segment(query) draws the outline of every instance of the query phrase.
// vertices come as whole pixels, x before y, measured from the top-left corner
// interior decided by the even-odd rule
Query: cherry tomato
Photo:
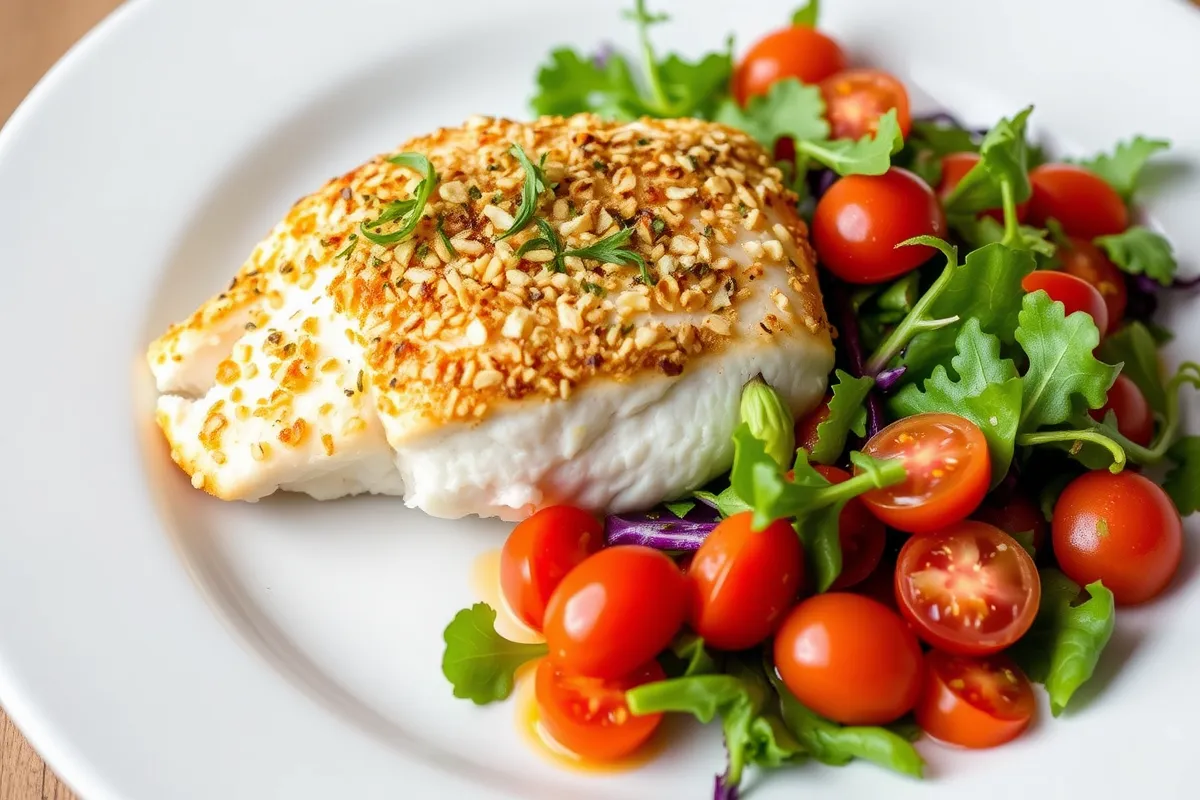
[[[890,109],[895,109],[901,133],[906,137],[911,129],[911,118],[908,93],[900,81],[888,73],[872,69],[850,69],[835,74],[821,81],[819,87],[826,105],[826,116],[831,128],[831,137],[837,139],[845,138],[857,139],[876,132],[879,118]]]
[[[1011,741],[1025,731],[1036,714],[1036,701],[1029,679],[1006,655],[994,655],[982,658],[972,658],[931,651],[926,656],[925,688],[915,710],[915,717],[919,726],[932,737],[944,742],[968,748],[989,748]]]
[[[1044,290],[1052,300],[1063,304],[1066,316],[1081,310],[1090,315],[1102,337],[1108,329],[1108,311],[1104,299],[1097,288],[1086,281],[1068,273],[1048,270],[1038,270],[1027,275],[1022,281],[1022,288],[1028,293]]]
[[[1042,587],[1032,558],[1012,537],[991,525],[966,519],[937,532],[911,537],[900,552],[894,581],[900,612],[912,623],[918,636],[936,648],[957,654],[976,655],[995,653],[1013,644],[1029,629],[1037,613]]]
[[[573,753],[589,760],[601,762],[616,760],[635,751],[650,738],[661,722],[662,714],[632,715],[625,700],[627,690],[648,683],[664,680],[666,676],[658,662],[653,659],[622,678],[605,680],[572,674],[550,659],[541,659],[536,672],[535,693],[541,725],[554,741]]]
[[[1014,537],[1019,534],[1032,534],[1032,545],[1037,553],[1041,554],[1045,546],[1049,527],[1047,520],[1040,507],[1022,493],[1014,493],[1002,506],[986,502],[977,509],[972,518],[996,527]]]
[[[816,446],[819,440],[817,430],[818,426],[827,420],[830,415],[828,404],[832,396],[828,393],[820,404],[796,421],[794,430],[797,447],[804,449],[810,453]]]
[[[774,640],[774,660],[784,684],[805,705],[822,715],[847,725],[876,725],[890,723],[913,708],[921,688],[923,664],[918,640],[901,618],[881,603],[857,594],[834,592],[814,596],[796,606],[785,619]]]
[[[947,154],[941,158],[942,177],[937,189],[937,196],[944,202],[951,192],[965,176],[980,160],[980,154],[967,151]],[[1029,200],[1016,205],[1016,214],[1018,221],[1024,222],[1028,214]],[[986,210],[982,213],[1003,223],[1003,212],[1001,208]]]
[[[805,26],[793,26],[770,33],[760,40],[749,50],[737,68],[733,81],[733,89],[738,102],[743,105],[753,96],[766,94],[771,85],[781,79],[793,77],[806,84],[815,84],[845,68],[846,61],[844,53],[836,42],[815,29]]]
[[[804,573],[803,549],[795,530],[785,520],[777,520],[759,532],[752,529],[753,513],[747,511],[729,517],[716,526],[697,551],[688,571],[692,591],[691,626],[713,648],[733,651],[747,649],[766,639],[796,598]]]
[[[1113,475],[1105,469],[1084,474],[1070,483],[1057,500],[1052,523],[1053,549],[1062,571],[1075,582],[1085,585],[1099,579],[1112,592],[1118,605],[1132,605],[1150,600],[1163,591],[1177,571],[1182,556],[1182,527],[1179,513],[1164,491],[1145,477],[1129,471]]]
[[[566,575],[552,595],[546,609],[544,631],[550,656],[570,672],[600,678],[617,679],[658,655],[668,644],[681,627],[686,614],[689,596],[687,580],[669,557],[654,549],[633,545],[622,545],[604,549],[588,558]]]
[[[884,525],[867,511],[859,498],[853,498],[844,507],[839,516],[839,541],[843,560],[841,573],[831,586],[830,590],[839,590],[853,586],[865,580],[880,562],[886,542],[886,531]],[[850,474],[835,466],[813,465],[816,471],[833,484],[840,483],[850,478]]]
[[[1033,169],[1030,173],[1032,192],[1030,207],[1030,220],[1035,225],[1044,227],[1048,219],[1056,219],[1067,234],[1092,239],[1099,236],[1120,233],[1128,227],[1128,212],[1122,197],[1103,179],[1082,167],[1066,164],[1044,164]]]
[[[986,441],[979,427],[963,417],[944,413],[924,413],[902,419],[886,427],[869,440],[863,449],[866,454],[879,459],[902,458],[908,473],[906,481],[860,495],[870,512],[889,526],[910,533],[923,533],[937,530],[965,518],[977,508],[988,490],[991,471]]]
[[[1120,374],[1108,392],[1106,404],[1100,409],[1090,411],[1091,416],[1101,422],[1110,410],[1115,414],[1119,433],[1134,442],[1147,447],[1153,439],[1155,425],[1153,413],[1144,395],[1134,382],[1125,375]]]
[[[1128,292],[1123,274],[1105,255],[1101,250],[1088,240],[1076,237],[1069,237],[1069,246],[1059,248],[1058,253],[1061,263],[1062,270],[1086,281],[1099,290],[1108,310],[1108,332],[1115,330],[1124,317],[1128,299]]]
[[[895,248],[898,243],[919,235],[945,236],[946,220],[937,198],[927,184],[914,174],[893,166],[888,172],[876,176],[854,175],[841,178],[822,196],[815,209],[812,228],[814,242],[821,263],[838,277],[855,284],[877,283],[905,274],[929,259],[936,251],[924,245]]]
[[[510,608],[523,622],[536,630],[541,630],[547,603],[553,591],[568,572],[601,547],[603,540],[602,524],[589,513],[571,506],[552,506],[540,510],[516,526],[507,539],[501,553],[500,570],[501,589]]]

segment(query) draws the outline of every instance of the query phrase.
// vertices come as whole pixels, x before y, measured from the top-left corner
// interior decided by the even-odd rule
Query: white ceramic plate
[[[389,499],[367,498],[322,504],[295,497],[228,506],[197,493],[170,464],[149,415],[152,394],[141,356],[149,339],[223,284],[248,251],[297,196],[409,136],[478,112],[524,115],[535,67],[553,44],[632,40],[615,3],[348,0],[298,3],[291,0],[138,0],[119,11],[64,59],[0,133],[0,341],[3,345],[0,565],[0,698],[40,752],[89,800],[457,797],[700,798],[724,761],[718,737],[685,727],[669,752],[639,772],[589,779],[548,767],[515,734],[511,704],[482,710],[452,698],[439,670],[442,629],[455,610],[473,601],[468,575],[475,554],[499,545],[506,527],[495,522],[432,520]],[[1200,161],[1200,121],[1188,92],[1200,69],[1200,14],[1180,0],[1088,0],[980,2],[827,1],[826,22],[856,56],[900,73],[932,101],[983,124],[1034,101],[1038,128],[1070,151],[1091,152],[1135,132],[1169,136],[1178,146],[1148,209],[1191,264],[1200,254],[1200,182],[1181,170]],[[1200,712],[1194,673],[1200,639],[1200,587],[1192,548],[1181,577],[1169,595],[1149,609],[1124,614],[1099,674],[1071,713],[998,752],[971,755],[924,745],[934,779],[921,785],[861,764],[842,770],[813,767],[770,776],[752,796],[905,797],[1115,796],[1140,791],[1156,797],[1181,797],[1194,772],[1192,722]],[[667,2],[677,21],[655,31],[662,45],[693,53],[716,47],[732,29],[743,44],[784,21],[794,0],[761,3]],[[1180,306],[1170,318],[1180,335],[1171,357],[1197,356],[1200,321]]]

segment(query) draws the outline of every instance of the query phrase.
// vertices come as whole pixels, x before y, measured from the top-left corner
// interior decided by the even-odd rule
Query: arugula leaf
[[[842,175],[880,175],[888,171],[891,165],[891,156],[900,151],[903,145],[903,137],[897,118],[895,109],[890,109],[879,118],[876,131],[873,135],[867,135],[857,140],[846,139],[826,140],[795,140],[796,156],[804,155]]]
[[[524,229],[533,221],[540,194],[548,188],[548,182],[542,167],[547,156],[543,154],[540,165],[534,164],[519,144],[513,143],[508,152],[515,157],[521,165],[524,174],[520,204],[511,227],[497,237],[496,241],[504,240]]]
[[[378,218],[360,223],[359,231],[363,237],[374,243],[382,245],[390,245],[398,243],[410,237],[415,231],[423,215],[430,196],[437,181],[437,174],[431,162],[424,155],[414,152],[404,152],[386,159],[391,163],[416,171],[424,177],[416,184],[413,198],[387,204]],[[384,225],[399,221],[399,228],[389,233],[380,233],[375,231]]]
[[[1028,107],[1010,119],[1002,119],[986,134],[980,148],[980,162],[967,173],[946,198],[944,205],[948,216],[972,214],[1027,200],[1031,193],[1028,171],[1028,147],[1025,136],[1027,121],[1033,107]]]
[[[828,417],[816,427],[817,443],[812,449],[811,458],[814,462],[827,465],[835,463],[841,457],[850,431],[861,437],[866,433],[867,412],[864,404],[875,381],[869,377],[856,378],[839,368],[835,373],[835,382],[831,388],[832,394],[827,404]]]
[[[822,717],[800,703],[779,678],[773,667],[768,665],[767,676],[779,696],[783,721],[804,749],[815,759],[827,765],[842,766],[857,758],[863,759],[900,773],[921,778],[925,762],[906,737],[882,727],[842,726]]]
[[[1135,225],[1121,233],[1098,237],[1094,243],[1104,250],[1112,262],[1124,272],[1135,275],[1144,275],[1165,286],[1170,286],[1173,282],[1178,268],[1171,243],[1160,234],[1143,226]]]
[[[1174,503],[1181,516],[1187,516],[1200,510],[1200,436],[1186,436],[1175,442],[1167,452],[1167,457],[1174,462],[1174,466],[1166,476],[1163,487]]]
[[[642,116],[710,118],[717,100],[725,96],[733,69],[731,41],[724,52],[708,54],[694,63],[672,54],[660,62],[648,38],[649,26],[667,19],[666,15],[647,13],[644,0],[638,0],[635,10],[627,16],[638,24],[647,92],[640,88],[628,60],[620,54],[609,55],[602,64],[595,59],[583,57],[567,47],[551,51],[549,63],[540,66],[536,79],[538,90],[531,100],[531,106],[537,115],[569,115],[582,112],[591,112],[610,119],[632,120]]]
[[[1166,140],[1145,138],[1137,135],[1131,141],[1118,143],[1113,154],[1099,154],[1093,158],[1079,161],[1079,165],[1088,169],[1106,181],[1128,202],[1134,193],[1142,169],[1151,156],[1170,147],[1170,142]]]
[[[753,510],[740,496],[731,484],[718,494],[702,490],[693,491],[693,496],[715,507],[723,517],[728,517],[741,512]]]
[[[1023,401],[1019,431],[1034,431],[1044,426],[1061,424],[1083,409],[1081,403],[1089,409],[1098,409],[1106,402],[1107,394],[1121,367],[1104,364],[1092,355],[1101,338],[1092,318],[1082,311],[1065,316],[1063,304],[1052,300],[1043,289],[1024,296],[1015,337],[1029,357],[1029,368],[1023,380]]]
[[[894,109],[887,112],[879,120],[876,133],[857,140],[843,139],[829,140],[830,127],[824,117],[825,104],[817,87],[804,85],[793,77],[773,83],[766,94],[750,98],[744,108],[731,98],[727,98],[716,110],[715,120],[742,130],[771,151],[779,138],[790,137],[794,143],[798,161],[813,160],[836,171],[840,175],[861,174],[876,175],[884,173],[890,167],[892,154],[899,151],[904,142]]]
[[[720,716],[729,760],[727,768],[720,780],[728,790],[739,785],[746,766],[776,767],[798,760],[804,756],[802,748],[781,724],[777,724],[772,714],[764,711],[770,692],[766,680],[736,659],[731,659],[730,674],[695,675],[646,684],[627,691],[626,700],[631,713],[638,715],[669,712],[690,713],[705,725]]]
[[[682,500],[664,504],[668,511],[680,519],[684,518],[696,505],[695,501],[691,500]]]
[[[1115,626],[1115,605],[1112,593],[1097,580],[1086,587],[1087,600],[1081,601],[1081,588],[1056,569],[1043,569],[1040,574],[1042,589],[1038,614],[1029,631],[1009,652],[1032,680],[1044,683],[1051,700],[1052,715],[1058,716],[1066,707],[1075,691],[1090,678]]]
[[[978,425],[986,437],[991,461],[992,486],[997,485],[1007,473],[1012,459],[1016,434],[1022,408],[1022,381],[1013,362],[1000,358],[1000,342],[996,337],[982,332],[978,318],[971,318],[965,322],[955,341],[957,353],[949,362],[959,378],[957,382],[952,380],[945,365],[939,364],[921,390],[914,384],[908,385],[890,401],[890,409],[898,416],[909,416],[924,412],[946,412],[963,416]]]
[[[953,220],[954,229],[968,245],[974,248],[982,247],[987,244],[1003,242],[1008,234],[1003,223],[990,216],[980,215],[960,217]],[[1014,248],[1028,250],[1038,255],[1049,258],[1056,254],[1057,248],[1050,230],[1027,225],[1018,225],[1014,240],[1005,243]]]
[[[511,642],[495,632],[496,611],[484,603],[477,603],[470,608],[459,611],[444,632],[445,649],[442,661],[442,671],[452,685],[455,697],[469,699],[479,705],[506,699],[512,693],[515,671],[522,665],[549,652],[545,644],[527,644]]]
[[[974,318],[978,320],[981,331],[996,336],[1004,347],[1013,343],[1024,293],[1020,282],[1036,267],[1032,254],[1000,244],[990,244],[968,254],[963,264],[951,272],[948,282],[928,307],[926,317],[931,318]],[[955,323],[936,330],[928,330],[917,333],[908,345],[901,363],[908,366],[906,380],[917,380],[928,375],[937,364],[947,362],[956,351],[955,342],[961,323]]]
[[[1132,380],[1142,392],[1153,412],[1164,413],[1166,405],[1166,397],[1155,338],[1144,324],[1132,320],[1115,332],[1105,337],[1097,351],[1097,356],[1106,363],[1123,363],[1122,373]]]
[[[772,83],[766,94],[751,97],[744,108],[731,98],[726,98],[716,110],[715,121],[737,128],[753,138],[770,151],[779,138],[790,137],[797,142],[805,140],[824,140],[829,136],[830,128],[824,117],[825,105],[818,87],[805,85],[793,77]]]
[[[793,468],[794,480],[787,481],[780,465],[768,455],[762,442],[753,435],[746,424],[742,423],[734,432],[735,457],[730,476],[732,489],[754,510],[754,528],[762,529],[775,520],[796,517],[856,496],[872,489],[899,483],[907,476],[901,461],[871,462],[872,470],[835,485],[830,484],[808,464],[803,451],[797,451],[797,460]]]
[[[793,13],[791,21],[793,26],[799,26],[813,28],[817,26],[820,7],[819,0],[809,0],[805,5],[799,8]]]

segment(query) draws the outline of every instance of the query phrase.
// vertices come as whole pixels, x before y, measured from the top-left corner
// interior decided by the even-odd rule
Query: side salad
[[[912,743],[919,735],[970,748],[996,747],[1021,735],[1037,713],[1033,684],[1043,684],[1056,717],[1092,675],[1116,624],[1116,608],[1151,601],[1173,581],[1183,548],[1182,518],[1200,507],[1200,437],[1183,434],[1179,393],[1200,387],[1200,364],[1186,363],[1166,377],[1158,351],[1172,334],[1152,319],[1159,293],[1184,289],[1169,240],[1137,219],[1135,201],[1143,166],[1169,143],[1139,136],[1091,159],[1054,161],[1026,136],[1031,107],[976,131],[945,115],[913,120],[904,84],[879,70],[850,68],[839,44],[817,29],[817,0],[797,10],[788,25],[762,38],[735,65],[732,45],[694,61],[655,54],[648,31],[666,20],[639,0],[630,16],[640,33],[641,64],[618,54],[554,50],[539,72],[532,107],[539,114],[593,113],[612,118],[695,116],[741,128],[774,153],[789,177],[818,255],[826,304],[838,327],[838,361],[825,402],[798,421],[770,386],[757,379],[744,388],[732,470],[715,484],[644,514],[598,518],[568,505],[544,508],[514,528],[501,553],[501,592],[512,613],[546,638],[543,644],[512,643],[495,632],[496,610],[480,603],[459,612],[446,629],[443,670],[456,696],[484,705],[509,697],[518,667],[536,660],[535,691],[542,727],[558,744],[588,760],[620,760],[647,742],[666,713],[684,713],[721,726],[728,757],[715,782],[715,798],[736,798],[747,769],[772,769],[811,761],[838,766],[859,758],[919,778],[924,762]]]

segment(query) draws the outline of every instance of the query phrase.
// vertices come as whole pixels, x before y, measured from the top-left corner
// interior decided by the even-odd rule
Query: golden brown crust
[[[825,335],[828,331],[803,222],[769,155],[744,133],[697,120],[647,120],[625,125],[583,115],[524,123],[484,118],[411,140],[397,150],[419,152],[431,160],[440,178],[414,236],[392,247],[370,243],[358,230],[389,202],[411,197],[419,175],[380,156],[298,202],[225,291],[152,346],[151,361],[178,358],[181,338],[237,318],[249,329],[269,325],[287,290],[312,286],[321,271],[349,337],[366,353],[366,369],[358,381],[375,388],[380,412],[412,427],[482,419],[492,407],[524,398],[565,398],[595,376],[625,381],[647,371],[678,375],[695,356],[718,352],[740,336]],[[518,142],[535,162],[545,156],[545,171],[553,188],[540,196],[537,213],[552,224],[568,248],[582,247],[630,225],[634,231],[630,244],[647,263],[655,285],[642,284],[638,267],[567,257],[564,272],[551,272],[545,249],[515,256],[521,244],[539,234],[534,225],[503,241],[495,241],[517,214],[524,174],[509,148]],[[305,390],[324,364],[315,317],[294,341],[266,339],[282,401]],[[753,282],[772,270],[785,270],[790,295],[773,288],[769,305],[747,303]],[[242,376],[236,354],[220,362],[215,381],[225,384]]]

